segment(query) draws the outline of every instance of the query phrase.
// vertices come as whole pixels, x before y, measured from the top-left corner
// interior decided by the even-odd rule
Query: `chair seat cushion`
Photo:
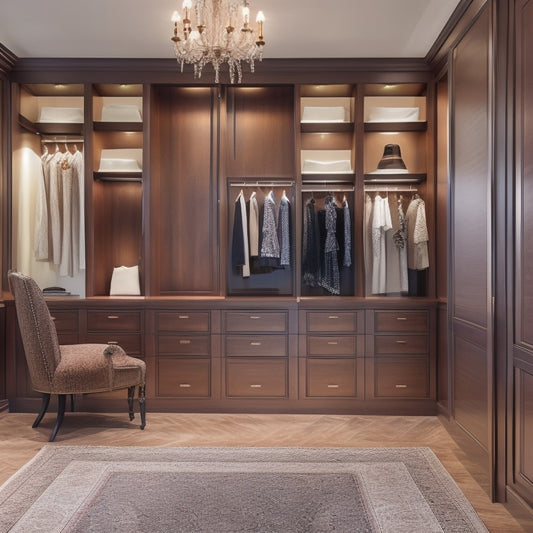
[[[141,359],[130,357],[118,346],[109,346],[105,344],[78,344],[76,345],[60,345],[61,359],[54,373],[51,392],[57,394],[67,394],[101,392],[124,388],[131,386],[144,384],[146,364]]]

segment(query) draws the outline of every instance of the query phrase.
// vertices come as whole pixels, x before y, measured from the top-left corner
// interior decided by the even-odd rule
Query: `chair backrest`
[[[18,272],[9,272],[8,278],[11,290],[14,296],[19,326],[23,342],[25,353],[33,388],[39,392],[50,392],[51,384],[55,370],[60,361],[61,356],[57,334],[52,318],[41,290],[33,279]]]

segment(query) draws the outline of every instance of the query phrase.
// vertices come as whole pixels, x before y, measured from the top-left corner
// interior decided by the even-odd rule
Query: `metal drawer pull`
[[[337,319],[340,317],[336,315],[330,315],[329,314],[328,319]]]
[[[254,320],[262,318],[259,316],[253,315],[248,317],[253,320]]]
[[[395,388],[407,388],[407,385],[403,384],[397,384],[396,383]]]
[[[262,385],[260,384],[252,384],[251,383],[250,388],[262,388]]]
[[[260,342],[250,342],[250,345],[255,346],[261,346],[262,343]]]
[[[407,344],[407,341],[405,340],[396,340],[396,343],[399,344]]]
[[[329,384],[328,383],[327,388],[335,389],[338,389],[340,386],[337,384]]]
[[[187,315],[179,315],[178,318],[181,319],[189,319],[189,316]]]
[[[327,344],[330,345],[338,345],[338,341],[328,341]]]
[[[56,319],[56,317],[54,316],[50,316],[50,317],[54,322]]]
[[[120,317],[117,315],[108,315],[107,318],[110,319],[117,319]]]
[[[106,342],[108,343],[106,344],[111,345],[118,345],[118,341],[110,340]]]
[[[396,320],[401,321],[406,321],[409,319],[406,317],[397,317]]]
[[[191,388],[191,384],[187,383],[180,383],[179,386],[181,388]]]
[[[181,339],[180,341],[179,339],[179,344],[186,345],[191,343],[191,340]]]

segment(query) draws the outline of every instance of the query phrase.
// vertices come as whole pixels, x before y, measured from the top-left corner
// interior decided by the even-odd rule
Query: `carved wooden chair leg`
[[[42,397],[41,409],[32,426],[32,428],[34,428],[38,427],[44,416],[46,412],[49,405],[51,395],[48,393],[44,393],[43,392]]]
[[[58,396],[58,404],[57,419],[51,435],[49,439],[49,442],[55,441],[54,440],[61,425],[64,417],[65,408],[66,400],[66,395],[62,394]]]
[[[132,387],[128,387],[128,399],[129,417],[130,421],[134,419],[134,412],[133,403],[135,390],[135,386],[130,386]]]
[[[140,384],[139,389],[139,401],[140,411],[141,423],[140,428],[142,431],[145,427],[146,423],[145,419],[146,417],[145,394],[145,386]]]

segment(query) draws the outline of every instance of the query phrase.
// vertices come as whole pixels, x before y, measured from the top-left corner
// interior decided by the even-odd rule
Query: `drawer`
[[[157,385],[158,396],[183,397],[210,397],[210,359],[184,358],[160,358],[158,361],[158,387]]]
[[[117,344],[121,346],[128,355],[134,356],[138,356],[142,355],[142,338],[141,334],[134,334],[115,332],[111,332],[107,333],[91,333],[87,334],[87,343],[108,344]]]
[[[245,335],[229,336],[225,337],[226,352],[226,356],[288,356],[288,339],[286,335],[255,335],[251,336]]]
[[[374,330],[376,333],[385,332],[403,332],[424,333],[428,331],[428,311],[375,311],[374,316]]]
[[[358,331],[360,325],[358,323],[358,313],[354,312],[339,312],[333,311],[331,312],[307,312],[307,317],[306,326],[308,332],[335,332],[354,333]]]
[[[426,357],[404,359],[390,358],[374,358],[374,397],[394,397],[427,398],[429,395],[429,382],[428,361]]]
[[[57,333],[58,337],[58,341],[60,345],[79,344],[79,338],[77,333],[73,332],[59,332]]]
[[[270,312],[251,311],[247,312],[225,312],[225,327],[227,332],[276,332],[283,333],[287,331],[288,314],[285,312]]]
[[[400,354],[428,354],[428,339],[427,335],[375,335],[374,340],[374,355]]]
[[[156,315],[156,329],[160,332],[210,332],[210,327],[209,312],[185,312],[158,312]]]
[[[287,359],[257,359],[233,358],[226,360],[226,391],[228,397],[278,397],[282,398],[287,396]]]
[[[314,356],[334,355],[355,356],[357,355],[356,341],[356,336],[307,336],[307,355]]]
[[[88,331],[141,331],[141,311],[88,311],[87,316],[87,325]]]
[[[79,316],[78,311],[64,310],[50,310],[51,315],[58,333],[67,332],[78,331],[79,327]]]
[[[356,359],[341,359],[337,360],[316,358],[318,359],[307,359],[306,379],[307,397],[354,397],[357,393]]]
[[[210,356],[210,336],[160,335],[157,340],[158,344],[158,354],[163,355],[189,355]]]

